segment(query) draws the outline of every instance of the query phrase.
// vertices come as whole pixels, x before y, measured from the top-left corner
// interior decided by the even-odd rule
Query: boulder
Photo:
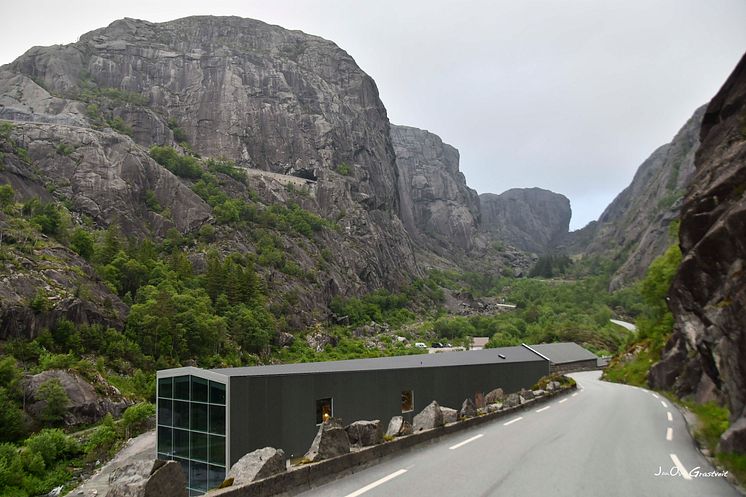
[[[721,436],[718,448],[719,452],[730,453],[737,453],[742,454],[746,453],[746,417],[741,417],[726,430]]]
[[[541,397],[545,395],[546,394],[545,390],[539,389],[537,390],[533,390],[532,392],[535,398],[536,397]]]
[[[504,402],[504,407],[509,408],[517,406],[521,404],[521,400],[520,397],[517,393],[513,393],[506,396]]]
[[[359,446],[370,446],[382,443],[383,441],[383,431],[380,420],[371,420],[373,421],[360,420],[349,425],[344,429],[347,433],[350,443]]]
[[[24,379],[23,386],[27,401],[27,411],[33,418],[38,418],[44,409],[46,402],[38,398],[37,393],[41,385],[51,380],[58,380],[69,400],[63,421],[66,426],[95,423],[109,413],[118,418],[131,403],[122,397],[118,390],[108,385],[103,378],[100,378],[101,390],[105,390],[105,397],[99,394],[94,386],[77,374],[62,370],[48,370]]]
[[[306,336],[306,341],[310,348],[317,352],[323,351],[328,344],[334,347],[338,344],[338,338],[334,336],[321,332],[315,332],[317,333],[310,334]]]
[[[443,415],[444,424],[449,424],[458,421],[458,415],[459,411],[451,408],[441,406],[440,408]]]
[[[483,393],[481,392],[477,392],[474,397],[474,404],[476,408],[477,409],[481,409],[485,407],[486,405],[485,397]]]
[[[486,408],[488,413],[491,413],[496,412],[503,408],[501,403],[490,403],[492,404],[488,404]]]
[[[501,401],[504,397],[504,391],[500,388],[496,388],[488,393],[485,397],[486,404],[493,404]]]
[[[459,419],[464,419],[474,417],[477,415],[476,407],[470,398],[465,399],[459,412]]]
[[[535,398],[533,392],[530,390],[522,389],[519,394],[520,399],[520,403],[522,404],[532,400]]]
[[[401,416],[394,416],[390,421],[386,432],[386,436],[391,437],[395,437],[409,435],[413,433],[412,425]]]
[[[443,414],[437,401],[433,401],[421,411],[415,416],[413,421],[413,431],[416,433],[425,430],[437,428],[444,425]]]
[[[295,336],[290,333],[286,332],[279,332],[274,336],[273,341],[274,345],[281,347],[287,347],[293,344],[295,340]]]
[[[339,456],[350,452],[350,442],[347,433],[342,425],[340,420],[336,418],[330,418],[328,421],[321,424],[309,450],[304,457],[308,462],[314,462]]]
[[[247,484],[257,480],[263,479],[286,471],[286,462],[285,455],[283,450],[270,447],[266,447],[249,453],[240,458],[230,469],[225,479],[233,478],[233,485],[237,486]]]
[[[186,478],[180,464],[174,461],[148,460],[140,460],[115,469],[109,476],[109,489],[105,497],[187,497],[188,493],[186,489],[187,485]]]
[[[557,381],[551,381],[547,383],[546,388],[547,391],[553,391],[558,390],[561,388],[561,384]]]

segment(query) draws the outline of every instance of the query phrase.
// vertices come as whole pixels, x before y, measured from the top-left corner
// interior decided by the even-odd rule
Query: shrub
[[[202,177],[203,171],[197,159],[191,156],[180,155],[174,148],[166,146],[152,146],[149,152],[151,157],[157,162],[178,176],[191,179],[198,179]]]
[[[125,411],[122,420],[124,428],[128,436],[133,436],[146,428],[150,420],[155,414],[155,405],[145,402],[130,407]]]
[[[67,435],[60,429],[53,428],[51,429],[44,429],[38,433],[28,438],[25,442],[25,446],[33,453],[40,455],[44,461],[45,465],[50,466],[62,458],[68,456],[75,455],[80,452],[80,448],[76,441]]]
[[[70,241],[70,248],[86,260],[90,260],[94,253],[95,243],[93,235],[81,228],[77,228],[72,234]]]
[[[350,175],[352,171],[350,165],[346,163],[342,163],[337,166],[336,171],[340,174],[346,176]]]
[[[5,185],[0,185],[0,208],[6,208],[14,203],[15,192],[11,185],[7,184],[3,184]]]
[[[46,422],[53,423],[60,422],[65,413],[70,401],[68,396],[61,384],[60,379],[53,378],[41,384],[36,394],[38,399],[47,402],[41,413],[41,419]]]

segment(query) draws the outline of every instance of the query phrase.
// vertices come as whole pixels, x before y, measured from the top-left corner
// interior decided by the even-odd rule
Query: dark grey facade
[[[532,386],[539,378],[549,373],[550,365],[548,360],[525,346],[486,350],[314,363],[207,370],[190,367],[158,371],[158,458],[179,460],[187,472],[191,492],[196,495],[219,484],[230,466],[246,453],[267,446],[282,448],[289,457],[301,457],[310,446],[324,412],[348,422],[364,419],[379,419],[386,424],[392,416],[402,415],[409,420],[433,400],[444,406],[458,408],[465,398],[500,387],[509,392]],[[225,391],[224,418],[220,420],[222,406],[210,397],[204,402],[201,385],[207,381],[208,392]],[[176,398],[176,384],[199,385],[190,399]],[[170,384],[172,397],[165,396]],[[183,398],[186,390],[183,386],[179,396]]]

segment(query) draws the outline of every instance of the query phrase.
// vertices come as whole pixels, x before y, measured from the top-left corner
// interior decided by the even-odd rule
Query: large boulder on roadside
[[[521,404],[525,403],[529,401],[534,400],[535,396],[531,390],[522,389],[519,394]]]
[[[350,452],[350,442],[347,434],[341,422],[338,418],[330,418],[329,420],[321,424],[309,450],[304,457],[308,462],[314,462],[339,456]]]
[[[350,443],[356,445],[365,447],[383,443],[383,431],[380,420],[375,420],[369,421],[365,420],[361,420],[350,424],[344,429],[347,433]]]
[[[502,388],[497,388],[487,393],[485,397],[486,404],[494,404],[502,401],[504,397],[504,393]]]
[[[225,479],[233,478],[233,484],[234,486],[247,484],[257,480],[263,479],[286,471],[286,458],[283,450],[270,447],[266,447],[251,452],[240,458],[230,469]]]
[[[441,406],[440,408],[443,415],[443,419],[445,424],[449,424],[458,421],[459,410],[454,409],[450,408]]]
[[[477,414],[476,408],[474,404],[470,398],[466,398],[463,402],[461,408],[459,412],[459,419],[463,419],[475,417]]]
[[[416,433],[420,431],[432,429],[440,427],[444,425],[443,415],[437,402],[433,401],[414,417],[413,424],[413,431]]]
[[[140,460],[115,469],[109,476],[109,489],[105,496],[110,497],[188,497],[187,482],[180,464],[174,461],[148,460]]]
[[[98,389],[77,374],[63,370],[48,370],[37,374],[26,377],[22,383],[27,402],[26,410],[33,418],[39,418],[46,405],[46,401],[39,398],[38,392],[40,387],[49,381],[58,381],[69,399],[63,421],[66,426],[95,423],[109,413],[117,418],[132,403],[123,398],[118,390],[109,384],[101,377],[97,381]]]
[[[503,404],[505,408],[510,408],[515,407],[521,404],[520,396],[516,393],[512,393],[505,397],[504,402]]]
[[[385,435],[388,437],[395,437],[409,435],[413,433],[412,425],[401,416],[393,416],[390,421]]]

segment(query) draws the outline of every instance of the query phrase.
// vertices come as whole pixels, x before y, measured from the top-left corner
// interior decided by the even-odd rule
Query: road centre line
[[[357,497],[367,492],[372,489],[385,483],[392,479],[397,477],[407,472],[407,469],[401,469],[388,475],[365,486],[356,491],[345,496],[346,497]]]
[[[652,393],[651,391],[651,395],[652,394],[654,398],[659,399],[659,397],[656,393]]]
[[[483,434],[479,434],[477,435],[472,437],[454,445],[450,447],[449,446],[449,450],[454,450],[460,447],[480,438],[483,437]]]
[[[507,426],[523,419],[523,417],[516,417],[518,418],[514,418],[514,419],[503,424],[505,426]]]
[[[572,397],[576,397],[578,394],[579,393],[574,393],[570,396]]]
[[[558,403],[560,404],[567,401],[569,399],[565,398],[561,400]]]
[[[692,478],[677,456],[676,454],[671,453],[670,456],[671,459],[679,471],[680,475],[686,480],[691,480]]]
[[[665,401],[661,401],[661,405],[662,404],[664,408],[668,408],[668,406],[666,402]]]
[[[672,414],[669,410],[667,413],[667,419],[670,423],[671,422],[673,421]]]
[[[668,427],[666,433],[666,439],[667,441],[671,441],[673,436],[673,429],[670,427]]]
[[[542,412],[550,408],[552,406],[547,406],[536,410],[537,413]]]

